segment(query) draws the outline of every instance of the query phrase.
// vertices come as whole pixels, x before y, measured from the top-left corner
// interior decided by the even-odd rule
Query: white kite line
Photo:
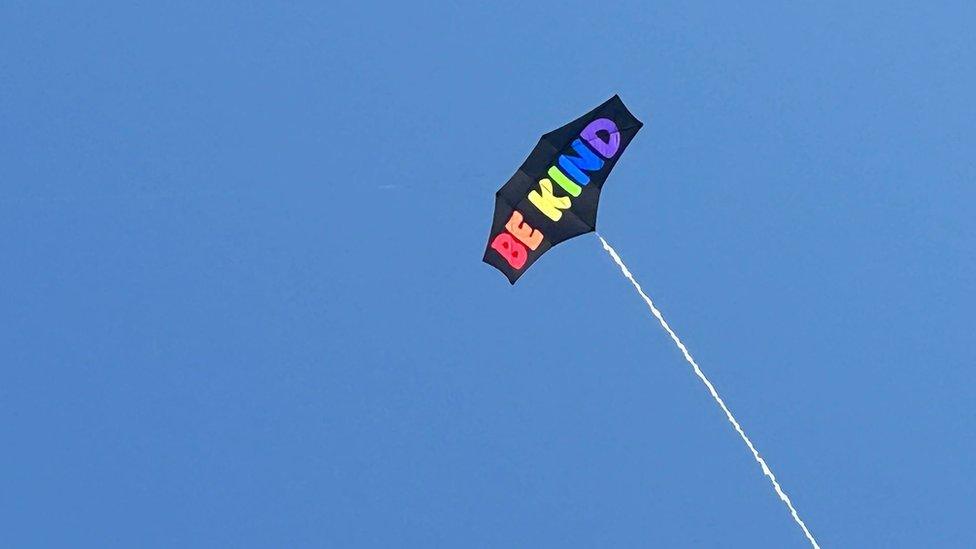
[[[687,349],[665,320],[650,298],[642,289],[616,252],[598,232],[597,235],[603,247],[621,270],[623,274],[631,283],[684,356],[686,360],[692,367],[694,372],[707,388],[713,398],[725,413],[727,418],[753,455],[766,477],[768,477],[776,493],[788,508],[794,520],[803,531],[806,537],[815,549],[820,549],[818,543],[799,516],[790,499],[778,483],[773,473],[743,430],[712,384],[704,374]]]

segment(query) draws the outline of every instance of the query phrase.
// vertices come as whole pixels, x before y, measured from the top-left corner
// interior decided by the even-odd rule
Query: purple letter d
[[[580,136],[594,149],[602,156],[607,159],[613,157],[618,151],[620,144],[620,135],[617,126],[612,120],[605,118],[600,118],[591,122],[581,131]],[[608,132],[608,141],[604,141],[597,133],[601,131]]]

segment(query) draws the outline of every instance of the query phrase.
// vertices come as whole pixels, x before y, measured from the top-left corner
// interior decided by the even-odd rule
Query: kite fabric
[[[611,170],[630,142],[643,125],[625,106],[619,96],[615,95],[592,111],[568,124],[544,135],[519,169],[497,193],[492,227],[483,260],[501,271],[512,284],[544,253],[560,242],[595,230],[598,204],[602,187]]]

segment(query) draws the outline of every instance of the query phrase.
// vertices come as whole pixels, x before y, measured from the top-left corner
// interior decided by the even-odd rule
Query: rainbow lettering
[[[603,168],[605,159],[610,159],[616,155],[620,147],[620,136],[616,124],[608,118],[598,118],[587,125],[570,145],[575,155],[560,154],[556,163],[547,170],[548,178],[541,178],[538,182],[538,188],[530,191],[527,196],[530,203],[552,221],[557,222],[563,217],[563,211],[572,207],[572,198],[580,196],[585,186],[589,184],[590,178],[587,172],[594,172]],[[515,208],[504,228],[508,231],[499,234],[492,240],[490,247],[503,257],[513,269],[519,270],[526,264],[529,249],[535,250],[544,237],[541,231],[531,227],[523,221],[524,215]],[[555,196],[553,181],[565,192],[569,196]],[[602,138],[598,132],[606,133],[606,139]]]

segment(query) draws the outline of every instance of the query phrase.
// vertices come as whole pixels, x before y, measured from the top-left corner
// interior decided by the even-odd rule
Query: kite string
[[[710,381],[706,377],[685,346],[644,291],[616,252],[598,232],[597,236],[608,253],[645,302],[653,314],[692,367],[696,375],[704,384],[715,401],[725,413],[727,418],[753,455],[766,477],[768,477],[776,493],[788,508],[794,520],[803,531],[806,537],[815,549],[820,549],[818,543],[799,516],[790,499],[782,489],[775,476],[722,399]]]

